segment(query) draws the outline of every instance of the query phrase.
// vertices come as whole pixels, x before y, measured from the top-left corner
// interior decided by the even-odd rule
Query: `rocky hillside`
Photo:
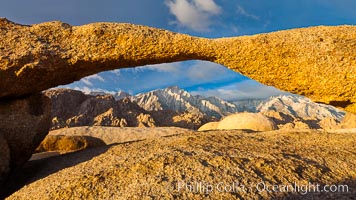
[[[322,120],[326,118],[332,118],[340,122],[345,116],[345,112],[338,109],[332,106],[316,103],[307,98],[301,96],[293,95],[279,95],[281,96],[272,97],[260,103],[256,108],[257,112],[266,113],[270,111],[277,111],[290,116],[301,119],[308,120],[312,119],[313,120]]]
[[[338,123],[341,122],[346,113],[332,106],[316,103],[305,97],[297,95],[283,95],[267,98],[269,99],[253,99],[228,102],[216,97],[203,97],[198,95],[194,96],[184,90],[175,86],[157,90],[132,96],[122,91],[114,95],[114,98],[119,100],[125,97],[129,97],[133,102],[137,103],[140,107],[149,112],[158,115],[162,112],[183,112],[203,116],[204,115],[218,119],[223,118],[237,112],[249,112],[260,113],[268,117],[273,119],[275,123],[281,127],[287,124],[291,128],[295,127],[306,128],[323,128],[332,129],[337,128]],[[104,93],[93,92],[92,95],[108,95]]]
[[[96,96],[90,95],[86,95],[80,91],[65,89],[46,90],[45,95],[51,99],[52,105],[52,130],[65,127],[88,126],[103,126],[126,127],[144,127],[167,126],[172,126],[183,127],[192,129],[196,129],[206,122],[214,120],[213,119],[201,113],[180,112],[172,110],[166,110],[148,111],[138,105],[129,98],[127,97],[116,100],[111,94],[96,93]]]
[[[267,100],[265,99],[248,99],[244,100],[239,100],[231,102],[237,106],[239,110],[243,111],[252,112],[257,112],[257,107],[263,102]]]
[[[164,89],[160,89],[132,96],[122,90],[112,96],[117,100],[118,100],[128,97],[134,102],[147,111],[171,110],[179,112],[197,112],[218,118],[224,117],[237,112],[256,112],[267,113],[271,111],[281,112],[286,115],[292,116],[293,118],[306,120],[311,119],[322,120],[326,118],[332,118],[337,121],[341,121],[345,115],[345,112],[332,106],[318,103],[316,103],[305,97],[297,95],[284,95],[274,96],[267,99],[252,99],[240,100],[229,102],[216,97],[203,97],[199,95],[193,95],[186,91],[176,86],[172,86]],[[107,93],[101,92],[91,92],[90,95],[108,95]]]
[[[256,107],[256,111],[270,118],[277,124],[279,128],[288,128],[286,129],[294,128],[309,129],[307,128],[318,129],[336,129],[340,128],[340,124],[345,116],[345,112],[336,108],[332,106],[317,103],[313,102],[309,99],[301,96],[295,95],[282,95],[280,96],[272,97],[262,102]]]

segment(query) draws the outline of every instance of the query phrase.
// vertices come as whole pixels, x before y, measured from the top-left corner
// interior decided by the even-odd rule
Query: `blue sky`
[[[74,25],[80,25],[95,22],[124,22],[145,25],[198,36],[211,38],[247,35],[286,29],[319,25],[327,25],[356,24],[356,0],[350,0],[206,0],[87,0],[63,0],[59,1],[37,0],[0,0],[0,16],[22,24],[30,24],[58,20]],[[227,100],[232,100],[254,98],[262,98],[272,95],[278,95],[280,91],[260,84],[241,75],[214,63],[198,61],[185,61],[187,62],[171,63],[110,71],[101,73],[87,77],[78,82],[65,86],[87,91],[94,90],[114,91],[123,90],[134,94],[164,87],[176,85],[193,93],[208,96],[218,96]]]

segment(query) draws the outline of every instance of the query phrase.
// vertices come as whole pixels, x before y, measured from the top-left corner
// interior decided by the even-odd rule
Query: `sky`
[[[347,24],[356,25],[356,0],[350,0],[205,0],[88,0],[63,0],[59,1],[39,0],[0,0],[0,17],[4,17],[21,24],[31,24],[57,20],[74,25],[81,25],[96,22],[111,22],[139,24],[202,37],[213,38],[250,35],[294,28],[322,25],[340,25]],[[115,92],[123,90],[132,94],[136,94],[170,86],[178,86],[194,94],[199,94],[205,96],[216,96],[231,101],[243,99],[262,98],[283,93],[275,88],[263,85],[240,74],[214,63],[197,60],[181,62],[152,65],[104,72],[87,77],[66,86],[61,86],[86,91],[100,91]]]

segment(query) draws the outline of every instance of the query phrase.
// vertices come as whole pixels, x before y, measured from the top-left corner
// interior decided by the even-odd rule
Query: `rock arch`
[[[61,22],[50,22],[28,26],[14,23],[6,19],[0,19],[0,149],[4,149],[8,152],[0,156],[0,187],[10,169],[16,169],[29,159],[33,151],[48,132],[50,121],[50,103],[46,97],[37,93],[46,89],[63,84],[67,84],[89,75],[108,70],[153,64],[190,60],[205,60],[221,64],[233,70],[267,85],[275,86],[279,89],[306,96],[316,101],[341,107],[347,111],[356,113],[356,26],[342,26],[330,27],[324,26],[290,30],[258,35],[215,39],[198,38],[186,35],[138,25],[111,23],[98,23],[75,27]]]
[[[70,83],[85,76],[112,69],[138,66],[195,59],[216,62],[245,75],[264,84],[274,86],[282,90],[306,96],[315,101],[338,106],[356,114],[356,26],[339,26],[331,27],[323,26],[289,30],[257,35],[215,39],[199,38],[154,28],[137,25],[114,23],[96,23],[77,27],[59,22],[50,22],[28,26],[20,25],[4,19],[0,19],[0,77],[1,81],[0,90],[0,98],[12,98],[38,92],[58,85]]]

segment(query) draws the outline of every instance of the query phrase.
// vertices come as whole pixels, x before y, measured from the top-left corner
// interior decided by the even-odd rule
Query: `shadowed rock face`
[[[186,35],[138,25],[111,23],[98,23],[75,27],[59,22],[51,22],[27,26],[15,24],[5,19],[0,19],[0,98],[9,97],[16,97],[44,90],[62,84],[70,83],[86,76],[107,70],[151,64],[195,59],[216,62],[267,85],[271,85],[283,90],[309,97],[315,101],[338,106],[356,114],[356,26],[344,26],[328,27],[324,26],[290,30],[252,36],[217,39],[209,39],[193,37]]]
[[[9,148],[7,144],[7,142],[3,137],[0,131],[0,186],[4,181],[10,169],[9,170],[10,155]]]
[[[51,109],[49,98],[41,94],[35,94],[28,97],[10,101],[4,100],[0,100],[0,175],[0,188],[2,183],[10,169],[13,170],[21,166],[31,157],[32,153],[45,137],[47,135],[51,122],[50,113]],[[2,191],[0,190],[0,197]]]

